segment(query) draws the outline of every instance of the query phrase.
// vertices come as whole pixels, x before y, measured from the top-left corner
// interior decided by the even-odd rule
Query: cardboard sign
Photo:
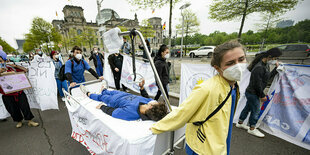
[[[5,94],[8,94],[20,91],[26,89],[30,88],[32,87],[28,79],[24,73],[22,72],[18,72],[20,73],[11,74],[1,75],[0,78],[0,85]]]

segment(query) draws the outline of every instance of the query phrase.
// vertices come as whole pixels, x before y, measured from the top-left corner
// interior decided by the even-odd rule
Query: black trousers
[[[159,87],[158,85],[158,90],[156,95],[154,99],[154,100],[158,100],[160,98],[161,92]],[[163,85],[165,93],[166,93],[168,100],[169,98],[167,87],[167,84],[165,85]]]
[[[119,72],[113,72],[114,80],[116,89],[119,90],[120,90],[120,85],[121,73]],[[122,87],[125,92],[127,88],[127,87],[122,84]]]
[[[28,101],[25,93],[23,91],[22,93],[15,97],[16,96],[8,96],[2,95],[2,98],[5,106],[7,110],[8,111],[15,122],[19,122],[23,120],[23,119],[28,120],[32,120],[34,117],[30,109]]]

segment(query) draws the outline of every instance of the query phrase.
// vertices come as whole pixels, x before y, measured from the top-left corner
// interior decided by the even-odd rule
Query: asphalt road
[[[0,122],[0,155],[85,155],[89,154],[86,148],[70,137],[71,133],[71,126],[67,110],[63,102],[58,97],[59,106],[59,110],[53,110],[41,111],[34,109],[31,109],[35,117],[34,120],[40,123],[40,127],[28,127],[26,123],[24,123],[23,127],[19,129],[15,128],[16,123],[10,118],[4,122]],[[250,155],[263,154],[272,155],[276,154],[287,155],[303,155],[310,154],[310,151],[285,141],[281,139],[265,133],[266,137],[264,138],[257,138],[248,134],[245,130],[239,129],[234,127],[232,132],[231,153],[233,155]],[[184,150],[176,150],[175,155],[184,155],[186,154]],[[178,99],[171,98],[171,105],[178,105]],[[86,79],[91,80],[95,79],[90,74],[86,74]]]

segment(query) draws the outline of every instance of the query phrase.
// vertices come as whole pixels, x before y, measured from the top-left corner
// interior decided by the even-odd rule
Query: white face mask
[[[278,60],[269,60],[267,63],[270,65],[275,65],[277,61]]]
[[[223,75],[227,80],[234,81],[240,81],[242,76],[243,71],[246,69],[247,65],[246,63],[238,63],[228,68],[223,71]]]
[[[83,59],[82,58],[82,54],[76,54],[75,58],[79,60]]]
[[[59,55],[55,55],[55,58],[58,59],[59,57]]]
[[[169,53],[164,56],[166,59],[170,58],[170,54]]]
[[[97,51],[96,49],[94,52],[95,54],[99,52]]]

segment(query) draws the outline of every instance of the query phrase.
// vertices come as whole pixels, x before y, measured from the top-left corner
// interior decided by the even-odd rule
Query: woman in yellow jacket
[[[218,72],[218,74],[202,83],[194,88],[188,98],[176,109],[171,112],[165,117],[151,127],[151,131],[155,134],[159,134],[163,132],[175,130],[182,127],[186,124],[186,131],[185,135],[187,144],[186,149],[187,154],[219,155],[229,154],[231,134],[233,116],[237,102],[239,98],[239,90],[236,82],[240,80],[242,73],[246,68],[246,63],[245,50],[239,42],[235,41],[230,41],[220,45],[215,48],[211,62],[211,64]],[[216,110],[221,104],[223,105],[216,114],[204,122],[208,116]],[[201,125],[198,124],[194,122],[201,122]]]

